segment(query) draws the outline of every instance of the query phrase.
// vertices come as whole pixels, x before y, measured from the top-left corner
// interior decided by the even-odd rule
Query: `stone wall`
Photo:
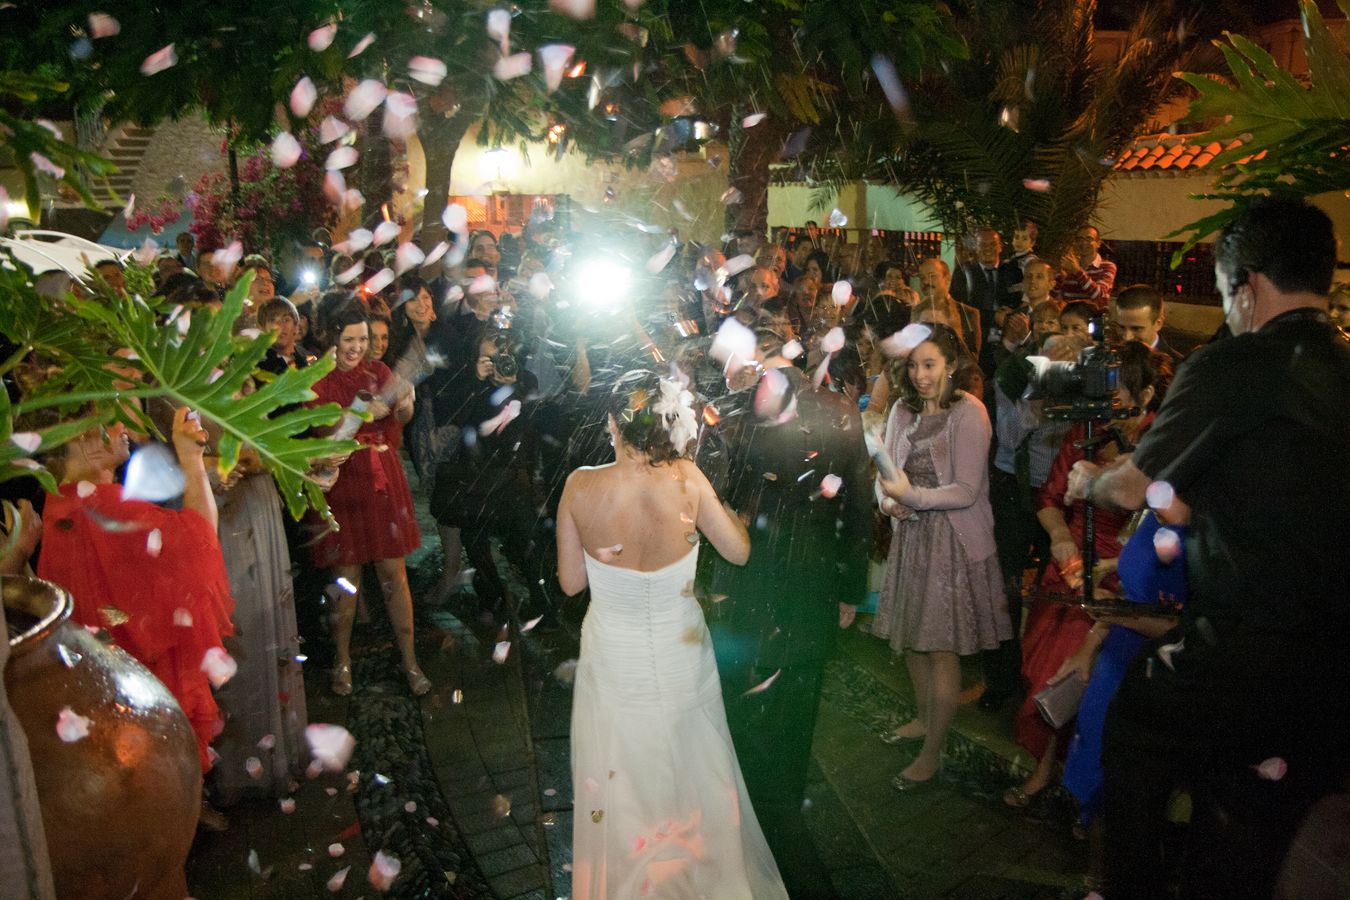
[[[149,202],[168,192],[171,182],[181,174],[188,189],[205,172],[226,170],[228,157],[222,152],[223,135],[199,116],[189,115],[178,121],[164,121],[154,128],[153,137],[142,158],[132,185],[132,191],[142,200]]]

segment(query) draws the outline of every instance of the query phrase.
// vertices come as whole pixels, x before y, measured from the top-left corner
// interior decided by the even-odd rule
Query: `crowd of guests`
[[[902,656],[916,693],[917,715],[880,735],[886,743],[918,748],[891,781],[905,795],[935,785],[962,690],[962,657],[982,656],[985,710],[1018,704],[1013,734],[1035,764],[1002,798],[1010,807],[1031,808],[1061,781],[1081,805],[1076,831],[1093,836],[1094,874],[1111,873],[1111,797],[1107,708],[1148,641],[1173,633],[1188,596],[1186,537],[1191,513],[1178,475],[1176,501],[1109,505],[1081,490],[1074,473],[1127,462],[1135,445],[1149,447],[1152,476],[1182,466],[1148,439],[1160,422],[1177,432],[1164,404],[1183,356],[1168,343],[1163,295],[1154,285],[1121,286],[1095,227],[1085,225],[1056,259],[1038,256],[1036,223],[1022,222],[1009,239],[986,227],[959,241],[956,268],[937,257],[888,259],[879,240],[855,244],[810,228],[777,243],[740,231],[723,247],[698,246],[663,234],[628,254],[635,270],[652,254],[666,258],[617,310],[587,301],[602,287],[569,276],[567,236],[534,219],[521,235],[462,235],[447,263],[392,275],[393,252],[373,248],[355,257],[316,241],[277,261],[249,255],[231,272],[185,242],[156,266],[156,289],[171,309],[217,308],[228,281],[250,275],[248,302],[238,327],[274,335],[259,377],[273,377],[332,352],[337,367],[315,385],[316,398],[351,410],[331,433],[360,443],[351,455],[315,462],[335,521],[289,522],[270,477],[248,456],[224,479],[210,460],[218,429],[185,410],[147,410],[171,439],[188,484],[176,506],[123,497],[117,482],[134,438],[118,426],[92,430],[53,461],[63,492],[49,501],[36,571],[73,590],[79,622],[104,627],[176,691],[198,734],[204,770],[216,768],[215,797],[225,804],[253,790],[284,797],[303,764],[304,698],[299,641],[333,645],[332,690],[345,696],[355,690],[350,649],[353,625],[370,585],[379,586],[411,692],[432,688],[417,662],[406,556],[422,542],[404,464],[428,496],[441,538],[443,575],[431,602],[451,600],[486,628],[521,621],[556,629],[565,617],[551,534],[565,475],[577,467],[609,460],[609,398],[633,369],[676,374],[701,405],[702,432],[690,451],[719,493],[746,507],[771,494],[787,507],[751,523],[751,540],[823,493],[787,494],[790,479],[766,470],[747,501],[735,431],[753,416],[787,422],[820,403],[762,403],[781,381],[799,396],[834,395],[803,431],[806,463],[851,417],[879,437],[877,479],[834,529],[859,533],[880,578],[876,614],[863,626]],[[1099,346],[1112,349],[1110,390],[1087,415],[1045,385],[1045,368],[1074,365]],[[296,566],[322,572],[325,617],[298,610],[291,576]],[[1087,687],[1067,718],[1048,717],[1039,699],[1072,680]],[[1106,614],[1079,603],[1086,580],[1097,598],[1157,605],[1145,615]],[[867,579],[840,578],[830,598],[847,625]],[[213,670],[194,661],[225,648],[239,672],[212,694]],[[716,346],[729,329],[753,334],[753,349],[729,356]],[[128,588],[138,555],[164,576]],[[105,289],[124,291],[118,263],[95,267]],[[1330,319],[1344,328],[1350,303],[1336,291]],[[1263,263],[1241,262],[1244,277],[1260,281]],[[519,575],[499,572],[494,545]],[[1090,505],[1096,507],[1091,547],[1085,547]]]

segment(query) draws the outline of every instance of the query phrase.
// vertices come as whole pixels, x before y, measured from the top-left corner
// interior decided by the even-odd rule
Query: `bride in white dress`
[[[571,740],[574,799],[573,898],[708,898],[712,900],[758,900],[788,897],[748,798],[729,732],[709,633],[693,590],[700,531],[727,561],[743,565],[751,549],[745,526],[717,497],[705,476],[684,454],[697,430],[690,395],[674,382],[647,374],[616,393],[608,422],[617,460],[606,466],[578,469],[569,476],[560,504],[557,526],[560,585],[574,595],[589,585],[592,597],[583,625],[573,704]]]

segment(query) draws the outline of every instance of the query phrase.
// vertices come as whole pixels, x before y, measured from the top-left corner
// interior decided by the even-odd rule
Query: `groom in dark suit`
[[[748,523],[752,551],[746,567],[731,566],[715,556],[704,582],[728,721],[754,810],[792,898],[836,897],[801,816],[825,660],[830,655],[836,630],[851,623],[856,604],[865,597],[871,526],[872,487],[858,406],[827,388],[813,389],[808,378],[778,354],[782,341],[764,332],[760,344],[767,380],[785,388],[762,418],[754,411],[755,386],[729,394],[721,403],[720,460],[706,461],[715,474],[721,462],[718,489]]]

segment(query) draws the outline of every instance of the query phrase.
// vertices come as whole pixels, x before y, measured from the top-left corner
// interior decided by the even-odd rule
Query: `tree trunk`
[[[442,215],[447,205],[453,164],[458,148],[475,118],[462,109],[450,118],[440,117],[426,123],[420,135],[425,157],[425,188],[427,192],[423,200],[422,230],[439,228]]]
[[[726,219],[728,228],[733,231],[739,229],[751,230],[759,234],[767,234],[767,203],[771,164],[778,160],[788,129],[787,124],[772,116],[767,117],[751,128],[742,128],[742,116],[750,112],[749,107],[736,109],[730,124],[731,138],[729,145],[729,184],[741,193],[741,203],[728,205]]]

